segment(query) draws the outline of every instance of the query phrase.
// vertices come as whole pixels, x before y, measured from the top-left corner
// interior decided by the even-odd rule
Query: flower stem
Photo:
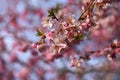
[[[91,1],[88,7],[81,15],[78,20],[78,21],[84,19],[82,18],[86,12],[90,9],[93,4],[95,0],[91,0]]]

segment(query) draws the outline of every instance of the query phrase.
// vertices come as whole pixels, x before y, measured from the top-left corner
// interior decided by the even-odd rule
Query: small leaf
[[[83,39],[83,35],[81,34],[73,37],[77,40],[82,40]]]
[[[54,19],[58,20],[54,13],[54,9],[53,8],[49,10],[48,11],[48,17],[50,17]]]
[[[37,29],[36,37],[37,36],[43,36],[43,32]]]
[[[54,16],[54,12],[53,9],[51,9],[47,12],[50,13],[48,15],[49,17],[53,17]]]
[[[55,13],[59,13],[58,12],[60,9],[60,5],[58,3],[57,6],[54,8],[53,9]]]

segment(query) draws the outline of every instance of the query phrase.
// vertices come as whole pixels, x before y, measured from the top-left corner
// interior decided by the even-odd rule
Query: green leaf
[[[49,10],[48,11],[48,17],[50,17],[54,19],[58,20],[54,13],[54,9],[53,8]]]
[[[54,8],[53,9],[55,13],[59,13],[58,12],[60,9],[60,5],[58,3],[57,6]]]
[[[48,10],[49,15],[48,13],[49,18],[50,17],[53,17],[54,16],[54,12],[53,9],[52,9]]]
[[[81,34],[73,37],[77,40],[82,40],[83,39],[83,35]]]
[[[43,36],[43,32],[37,29],[36,37],[37,36]]]

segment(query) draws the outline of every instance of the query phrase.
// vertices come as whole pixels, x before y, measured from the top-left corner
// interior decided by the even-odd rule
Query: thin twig
[[[93,4],[95,0],[92,0],[88,7],[81,15],[78,20],[81,20],[83,15],[90,9],[91,5],[93,5]]]

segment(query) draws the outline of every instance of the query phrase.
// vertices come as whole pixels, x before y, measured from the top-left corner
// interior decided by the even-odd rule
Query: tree
[[[119,39],[120,39],[119,35],[120,31],[119,25],[120,19],[120,11],[119,7],[120,1],[118,0],[66,0],[66,3],[59,3],[53,7],[47,8],[44,4],[44,6],[40,3],[46,4],[50,2],[49,0],[46,0],[35,2],[32,0],[30,2],[26,0],[24,1],[20,1],[12,0],[14,5],[8,5],[9,0],[5,0],[1,2],[6,4],[4,12],[0,17],[0,22],[3,27],[0,30],[0,80],[120,80],[119,74],[120,62],[120,43]],[[36,32],[37,39],[35,39],[35,34]],[[37,3],[41,5],[42,6],[38,6]]]

